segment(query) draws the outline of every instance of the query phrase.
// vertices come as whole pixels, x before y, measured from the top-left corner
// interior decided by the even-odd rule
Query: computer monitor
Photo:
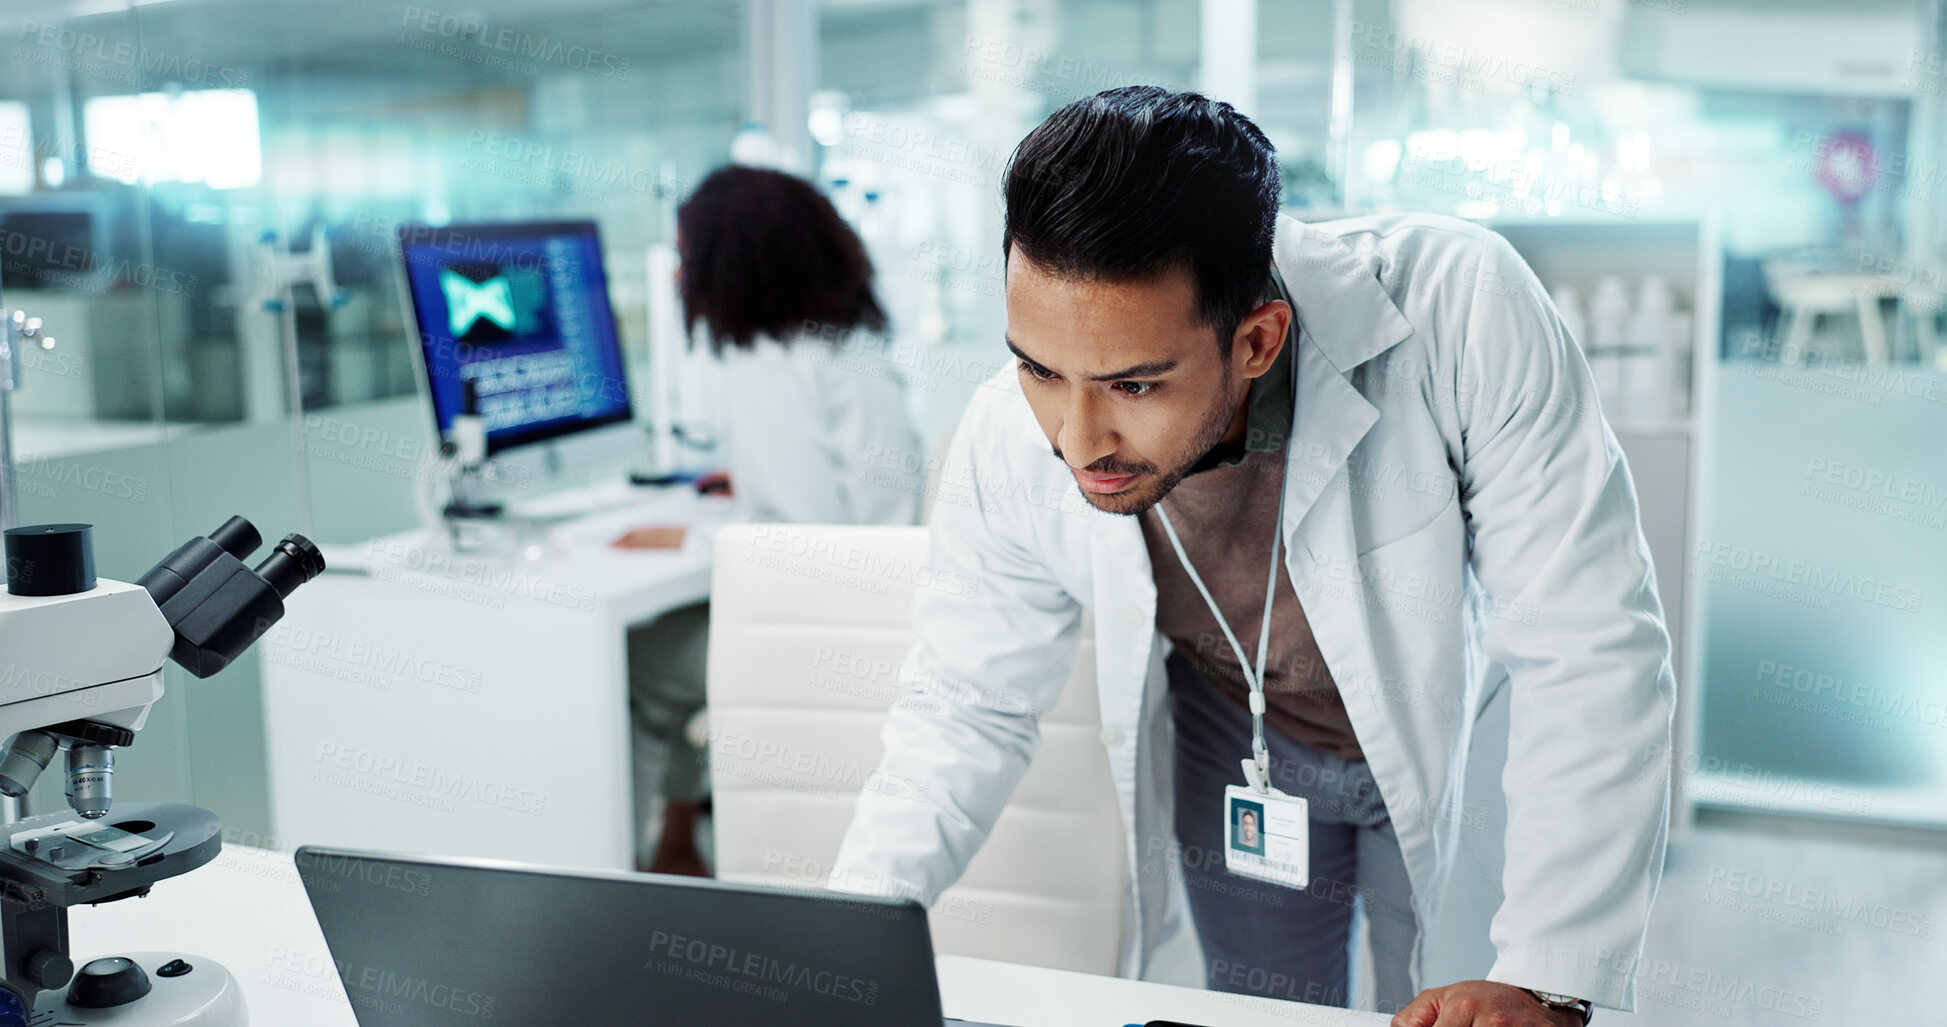
[[[485,424],[488,456],[631,422],[634,415],[622,351],[608,295],[598,231],[591,221],[400,225],[398,237],[436,427],[443,438],[471,395]]]
[[[66,190],[0,198],[0,270],[8,287],[100,293],[115,288],[119,269],[127,267],[137,241],[125,226],[138,218],[132,206],[115,194],[101,191]],[[182,292],[179,282],[173,291],[159,278],[153,283],[158,290]],[[132,268],[123,273],[132,281],[138,281]]]

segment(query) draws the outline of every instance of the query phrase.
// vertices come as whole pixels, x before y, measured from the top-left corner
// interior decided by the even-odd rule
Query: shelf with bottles
[[[1616,218],[1587,220],[1492,220],[1483,223],[1501,233],[1533,268],[1590,365],[1603,413],[1617,433],[1640,435],[1688,435],[1694,433],[1701,359],[1714,351],[1721,286],[1721,260],[1712,255],[1716,235],[1700,221],[1644,221]]]

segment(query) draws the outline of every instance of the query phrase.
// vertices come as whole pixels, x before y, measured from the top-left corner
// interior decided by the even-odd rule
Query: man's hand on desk
[[[1498,982],[1475,980],[1425,990],[1391,1019],[1392,1027],[1554,1027],[1582,1027],[1582,1013],[1574,1010],[1554,1010],[1545,1006],[1526,990]]]

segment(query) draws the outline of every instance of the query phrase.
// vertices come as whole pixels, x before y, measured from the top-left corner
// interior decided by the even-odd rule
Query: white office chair
[[[897,671],[913,639],[908,610],[916,573],[925,581],[926,528],[739,524],[717,535],[707,675],[717,874],[725,880],[821,886],[851,818],[857,794],[881,757],[880,726],[897,690]],[[963,880],[935,903],[931,920],[936,951],[1110,975],[1117,973],[1128,879],[1122,823],[1101,737],[1094,674],[1092,625],[1086,625],[1079,660],[1058,704],[1040,718],[1042,748]]]

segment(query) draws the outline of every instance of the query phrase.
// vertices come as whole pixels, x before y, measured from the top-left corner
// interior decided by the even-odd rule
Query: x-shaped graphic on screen
[[[480,318],[484,318],[510,332],[514,330],[516,321],[511,284],[505,276],[496,276],[477,283],[451,269],[441,269],[440,282],[449,312],[450,333],[456,338],[464,336]]]

